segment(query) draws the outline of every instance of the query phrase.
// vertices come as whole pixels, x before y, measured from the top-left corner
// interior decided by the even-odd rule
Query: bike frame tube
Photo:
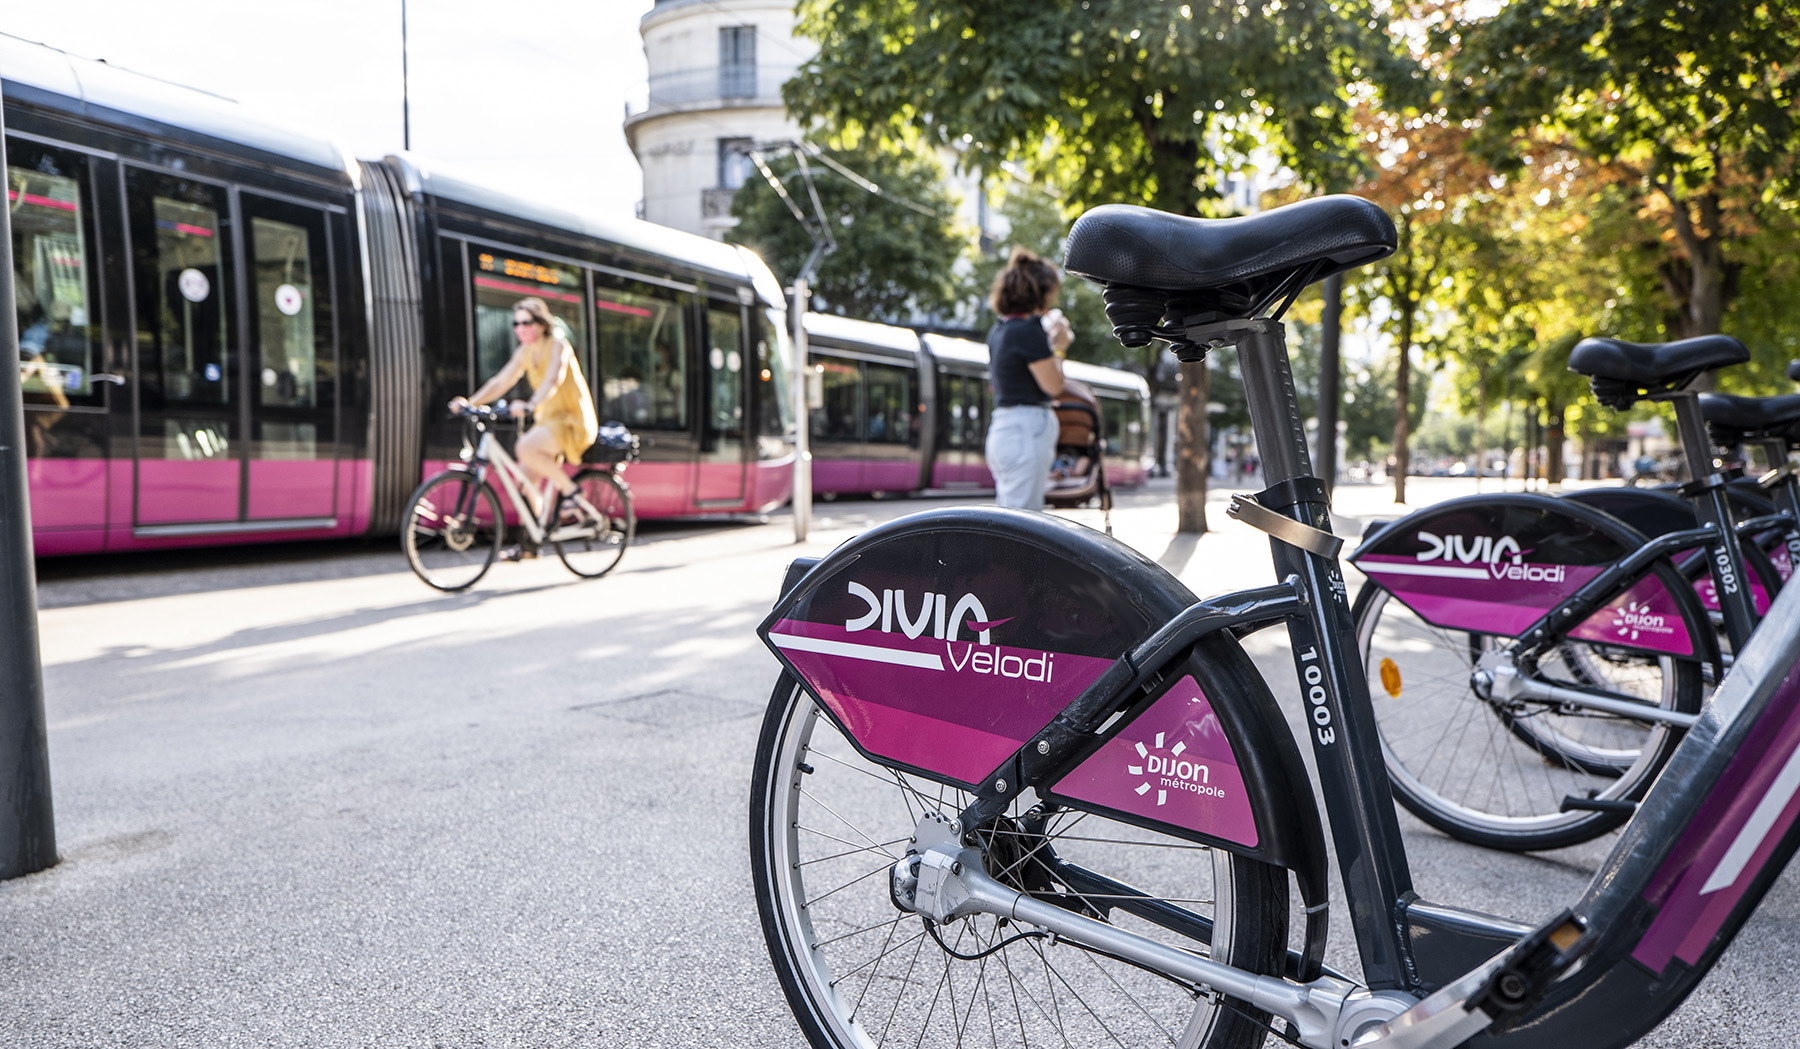
[[[1271,538],[1272,556],[1278,578],[1298,577],[1299,592],[1309,598],[1303,613],[1286,619],[1296,670],[1307,704],[1309,732],[1347,900],[1356,932],[1365,982],[1372,990],[1417,989],[1423,984],[1404,942],[1403,910],[1415,897],[1389,780],[1380,749],[1366,677],[1358,654],[1344,581],[1337,558],[1308,553]],[[1237,340],[1240,367],[1254,433],[1270,486],[1313,477],[1281,322],[1265,318],[1252,323]],[[1303,524],[1330,533],[1329,511],[1325,502],[1304,499],[1279,512]]]
[[[1665,398],[1674,406],[1679,434],[1689,466],[1692,484],[1705,487],[1703,494],[1691,500],[1702,523],[1710,523],[1720,531],[1710,568],[1715,584],[1717,598],[1734,651],[1744,646],[1758,621],[1744,559],[1726,494],[1725,479],[1715,467],[1711,454],[1712,445],[1699,406],[1698,393],[1683,391]]]
[[[493,433],[483,428],[476,450],[475,459],[471,465],[478,479],[486,481],[488,466],[499,467],[495,472],[501,482],[500,487],[533,543],[543,543],[546,533],[522,495],[522,487],[530,483],[522,469],[495,439]],[[546,485],[546,501],[550,488]]]

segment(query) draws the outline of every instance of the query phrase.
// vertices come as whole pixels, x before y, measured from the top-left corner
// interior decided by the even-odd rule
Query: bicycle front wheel
[[[573,479],[581,495],[599,514],[595,519],[581,522],[576,528],[579,534],[557,539],[555,545],[558,555],[569,570],[585,578],[599,577],[610,571],[620,560],[634,533],[635,523],[629,491],[616,479],[610,470],[588,469],[576,474]],[[559,526],[557,535],[568,529]]]
[[[904,855],[915,827],[927,812],[954,818],[970,796],[864,760],[792,676],[783,673],[772,697],[757,750],[751,805],[753,882],[767,946],[788,1001],[815,1049],[900,1047],[1175,1046],[1184,1049],[1245,1049],[1262,1045],[1268,1031],[1250,1018],[1250,1006],[1221,1005],[1181,983],[992,915],[974,915],[939,926],[898,908],[890,898],[889,868]],[[1224,852],[1072,810],[1018,812],[1017,807],[995,824],[975,831],[996,876],[1042,899],[1252,971],[1279,973],[1287,940],[1286,872]],[[1211,946],[1172,932],[1176,912],[1213,921]],[[1153,906],[1121,904],[1120,881],[1151,895]],[[1157,926],[1126,913],[1129,908],[1160,913]]]
[[[1513,639],[1439,627],[1427,622],[1378,584],[1366,584],[1352,610],[1386,764],[1397,801],[1422,820],[1457,839],[1514,852],[1558,848],[1592,839],[1622,824],[1676,746],[1682,733],[1666,724],[1546,701],[1494,702],[1475,692],[1474,673],[1484,654],[1506,647]],[[1543,653],[1532,675],[1539,682],[1644,704],[1645,708],[1686,713],[1698,711],[1702,701],[1700,676],[1695,663],[1567,639]]]
[[[451,470],[428,479],[412,495],[402,530],[402,546],[412,570],[428,585],[446,592],[469,588],[485,574],[497,555],[504,535],[504,523],[497,495],[467,472]]]

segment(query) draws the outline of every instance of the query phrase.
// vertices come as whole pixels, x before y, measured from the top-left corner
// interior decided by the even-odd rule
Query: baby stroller
[[[1077,380],[1067,380],[1062,395],[1052,404],[1059,426],[1056,452],[1046,490],[1046,501],[1049,506],[1061,509],[1076,508],[1095,500],[1103,512],[1106,533],[1111,534],[1110,516],[1112,493],[1106,481],[1103,458],[1104,434],[1097,400],[1089,387]]]

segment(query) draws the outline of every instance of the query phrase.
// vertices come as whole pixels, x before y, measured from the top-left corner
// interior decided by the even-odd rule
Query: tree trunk
[[[1564,479],[1564,460],[1563,449],[1565,430],[1565,408],[1559,404],[1551,404],[1547,406],[1548,420],[1545,437],[1545,452],[1546,458],[1545,475],[1548,485],[1560,485]]]
[[[1208,375],[1205,361],[1181,364],[1179,377],[1180,391],[1176,475],[1176,495],[1178,514],[1177,532],[1198,534],[1207,532],[1206,510],[1207,488],[1210,455],[1207,411]]]
[[[1396,378],[1396,417],[1393,444],[1393,456],[1395,461],[1394,482],[1394,502],[1405,503],[1405,487],[1410,461],[1408,446],[1410,435],[1410,349],[1413,326],[1413,308],[1403,305],[1402,310]]]

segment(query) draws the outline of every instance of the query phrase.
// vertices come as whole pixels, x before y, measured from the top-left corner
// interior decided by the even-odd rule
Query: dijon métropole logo
[[[1675,631],[1665,617],[1652,611],[1647,601],[1632,600],[1616,609],[1613,623],[1617,636],[1628,641],[1637,641],[1642,633],[1671,634]]]
[[[1141,740],[1134,745],[1140,763],[1126,765],[1128,776],[1141,779],[1133,791],[1142,798],[1155,789],[1157,806],[1165,806],[1171,790],[1223,798],[1223,791],[1210,784],[1210,768],[1204,763],[1182,757],[1187,748],[1185,741],[1178,741],[1171,747],[1165,747],[1166,733],[1158,732],[1154,738],[1154,747],[1147,747]]]

